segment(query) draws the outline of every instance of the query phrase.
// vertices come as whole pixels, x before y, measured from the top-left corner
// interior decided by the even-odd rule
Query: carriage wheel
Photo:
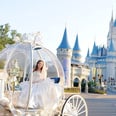
[[[62,108],[61,115],[62,116],[88,116],[88,112],[87,105],[84,98],[79,95],[72,95],[69,97],[68,98],[65,102]]]

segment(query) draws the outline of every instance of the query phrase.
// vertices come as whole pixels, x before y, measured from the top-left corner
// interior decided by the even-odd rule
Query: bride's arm
[[[46,64],[43,68],[41,77],[44,81],[47,77],[47,72],[48,68]]]

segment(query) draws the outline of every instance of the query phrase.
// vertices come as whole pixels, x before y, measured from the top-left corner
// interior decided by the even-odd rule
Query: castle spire
[[[113,16],[113,9],[112,12],[110,23],[110,30],[112,28],[113,24],[113,19],[114,21]]]
[[[78,34],[76,37],[75,43],[73,49],[72,57],[72,61],[77,62],[81,62],[81,58],[80,49],[78,41]]]
[[[114,50],[113,42],[111,38],[109,49],[109,51],[113,52]]]
[[[116,18],[113,25],[115,28],[116,26]]]
[[[80,51],[80,49],[78,41],[78,34],[77,34],[74,47],[73,50],[77,50]]]
[[[61,63],[64,71],[64,86],[67,87],[71,87],[71,82],[70,84],[71,80],[71,74],[70,76],[71,72],[71,62],[72,54],[72,50],[69,44],[67,36],[67,29],[65,28],[62,40],[58,48],[57,49],[57,56]]]
[[[68,41],[67,35],[67,31],[66,26],[65,28],[62,40],[58,48],[58,49],[61,48],[71,49],[71,48]]]
[[[96,56],[98,52],[98,47],[96,45],[95,40],[94,42],[93,49],[91,55],[95,55]]]
[[[86,57],[89,57],[90,56],[89,49],[89,47],[87,53]]]
[[[111,22],[113,22],[113,9],[112,11]]]

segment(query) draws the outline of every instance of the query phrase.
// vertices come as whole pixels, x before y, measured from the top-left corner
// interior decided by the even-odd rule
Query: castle
[[[57,56],[59,59],[63,67],[65,76],[65,87],[70,87],[79,86],[81,90],[81,84],[83,80],[86,84],[88,81],[89,71],[90,71],[88,66],[84,65],[81,61],[82,55],[81,57],[80,51],[81,53],[81,50],[79,46],[78,38],[78,34],[76,37],[75,43],[73,49],[70,47],[68,40],[67,33],[67,29],[65,28],[62,40],[60,44],[57,49]],[[86,85],[87,87],[87,84]]]
[[[86,86],[88,81],[94,80],[98,82],[100,83],[98,84],[102,84],[102,82],[106,83],[115,84],[116,78],[116,40],[116,18],[114,21],[113,18],[113,14],[109,25],[109,30],[107,38],[107,47],[103,46],[99,46],[94,42],[93,48],[91,53],[89,52],[89,48],[88,50],[86,58],[84,63],[81,63],[81,56],[80,52],[81,52],[79,45],[78,38],[78,34],[76,37],[75,43],[73,49],[70,47],[67,36],[67,29],[65,28],[63,37],[61,42],[57,49],[57,55],[63,67],[65,75],[65,83],[66,87],[71,87],[75,86],[75,83],[78,82],[80,87],[83,80],[84,80],[86,84]]]
[[[107,47],[106,47],[103,45],[102,47],[97,45],[96,45],[95,41],[93,47],[91,55],[89,52],[89,48],[88,51],[86,58],[85,63],[89,64],[89,66],[91,69],[89,79],[90,80],[94,79],[95,81],[99,81],[101,85],[103,81],[105,83],[115,84],[116,78],[116,45],[115,47],[116,43],[116,18],[114,21],[113,18],[113,13],[111,19],[111,20],[109,24],[109,31],[107,37]]]

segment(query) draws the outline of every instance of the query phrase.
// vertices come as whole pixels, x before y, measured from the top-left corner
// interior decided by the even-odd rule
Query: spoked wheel
[[[88,116],[88,112],[87,105],[84,98],[79,95],[71,95],[65,102],[62,108],[61,115],[62,116]]]

